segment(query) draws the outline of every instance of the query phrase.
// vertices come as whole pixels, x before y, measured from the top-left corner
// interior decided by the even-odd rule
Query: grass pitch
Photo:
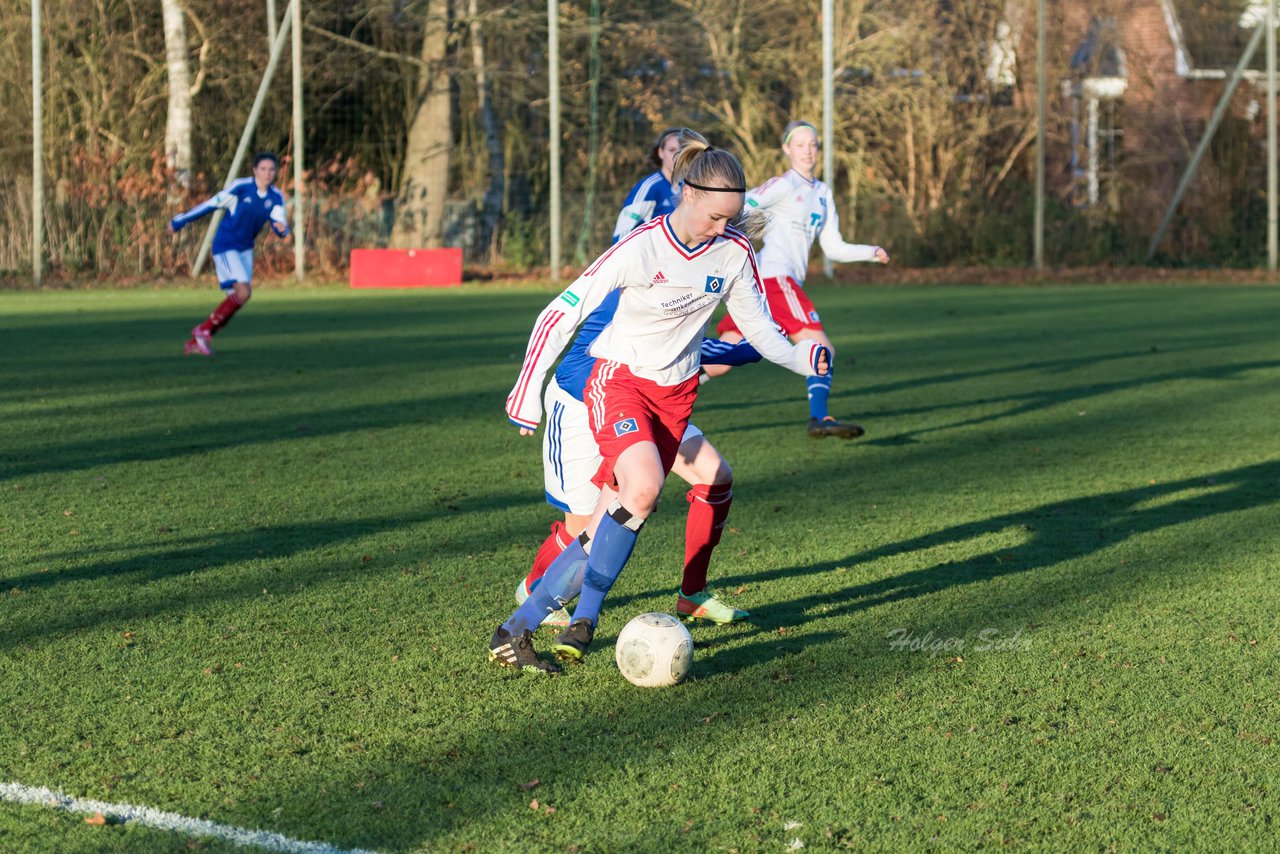
[[[813,288],[839,352],[832,412],[867,426],[864,441],[809,440],[802,379],[768,364],[741,368],[704,387],[694,419],[735,468],[735,506],[712,568],[713,586],[755,617],[749,625],[695,628],[694,678],[673,690],[643,691],[623,681],[611,659],[615,635],[634,613],[672,610],[682,551],[684,492],[674,481],[607,604],[592,655],[562,679],[509,676],[486,662],[485,645],[554,514],[543,502],[537,440],[519,438],[501,410],[546,290],[377,293],[261,291],[218,339],[216,360],[180,357],[182,339],[217,300],[213,290],[0,295],[0,780],[335,844],[383,850],[609,851],[962,848],[1109,849],[1270,848],[1280,819],[1280,726],[1275,569],[1280,560],[1280,377],[1274,288],[1115,287],[1055,289]],[[0,801],[0,851],[224,850],[226,843]]]

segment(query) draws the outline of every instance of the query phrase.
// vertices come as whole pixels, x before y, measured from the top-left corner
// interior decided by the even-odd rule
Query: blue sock
[[[604,598],[612,586],[632,553],[643,520],[637,520],[616,501],[598,525],[587,564],[580,597],[572,616],[575,621],[582,618],[590,619],[594,626],[597,622]]]
[[[527,631],[536,630],[546,616],[564,605],[579,594],[588,559],[587,554],[580,540],[576,538],[552,563],[526,599],[502,626],[513,636]]]
[[[831,375],[826,376],[811,376],[807,378],[807,386],[811,417],[822,420],[828,416],[828,400],[832,383]]]

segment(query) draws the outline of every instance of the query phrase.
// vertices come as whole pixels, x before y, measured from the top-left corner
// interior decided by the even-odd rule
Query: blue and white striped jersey
[[[637,226],[656,217],[674,211],[677,201],[676,190],[664,176],[660,170],[645,177],[632,188],[625,201],[616,223],[613,238],[614,244]]]
[[[285,211],[286,200],[281,190],[273,185],[260,192],[253,177],[238,178],[216,195],[187,212],[174,217],[170,223],[175,231],[219,208],[224,209],[226,213],[215,234],[212,246],[212,253],[252,251],[256,238],[263,226],[270,222],[275,233],[282,238],[288,236],[289,231]]]

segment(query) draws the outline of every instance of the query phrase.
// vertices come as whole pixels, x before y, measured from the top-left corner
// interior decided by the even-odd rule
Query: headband
[[[721,187],[710,187],[697,184],[685,178],[683,183],[688,186],[699,190],[713,192],[730,192],[745,193],[747,188]]]
[[[816,135],[817,129],[813,125],[806,122],[802,122],[787,132],[783,139],[783,145],[787,144],[796,130],[803,128],[807,128],[815,131]]]

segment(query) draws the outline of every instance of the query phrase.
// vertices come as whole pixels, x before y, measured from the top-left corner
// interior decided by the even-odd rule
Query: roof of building
[[[1171,11],[1178,38],[1192,69],[1231,69],[1237,64],[1251,37],[1256,26],[1265,21],[1266,0],[1161,0],[1166,6],[1166,15]],[[1265,69],[1265,50],[1258,48],[1249,67],[1256,70]]]

